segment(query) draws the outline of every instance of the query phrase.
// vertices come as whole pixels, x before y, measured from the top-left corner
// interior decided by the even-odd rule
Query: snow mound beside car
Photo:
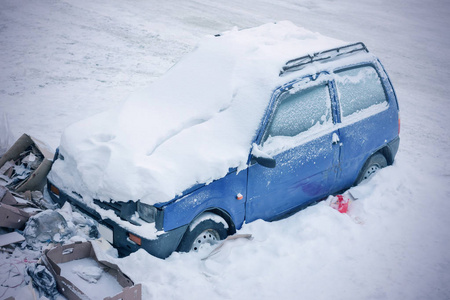
[[[61,140],[60,150],[65,160],[56,160],[49,178],[58,186],[69,191],[75,191],[86,198],[106,200],[113,199],[118,201],[139,200],[149,204],[170,200],[196,184],[208,183],[226,175],[230,168],[245,169],[250,149],[273,91],[278,84],[281,67],[289,60],[307,54],[344,45],[344,42],[323,36],[298,27],[288,21],[240,31],[236,29],[224,33],[217,37],[208,37],[189,55],[149,87],[131,96],[118,107],[72,125],[65,130]]]

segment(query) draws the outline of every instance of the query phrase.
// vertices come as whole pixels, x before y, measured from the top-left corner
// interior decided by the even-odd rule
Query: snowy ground
[[[202,36],[227,30],[233,27],[250,27],[277,20],[291,20],[299,26],[347,41],[363,41],[382,61],[393,82],[400,103],[402,123],[400,149],[394,166],[385,169],[360,188],[361,199],[353,203],[349,215],[338,213],[322,203],[307,209],[285,220],[273,223],[255,222],[244,226],[240,233],[252,233],[253,241],[239,240],[227,244],[220,253],[206,260],[200,260],[201,254],[174,254],[163,262],[142,251],[116,261],[131,278],[144,285],[144,299],[245,299],[265,299],[274,298],[299,299],[450,299],[450,220],[448,216],[450,209],[450,147],[448,114],[450,110],[448,99],[450,72],[449,50],[450,2],[441,0],[421,1],[321,1],[230,1],[219,3],[212,1],[107,1],[21,1],[3,0],[0,5],[0,114],[6,113],[12,133],[16,138],[25,131],[56,148],[63,129],[71,123],[104,110],[122,100],[131,92],[155,80],[186,53],[193,49]]]

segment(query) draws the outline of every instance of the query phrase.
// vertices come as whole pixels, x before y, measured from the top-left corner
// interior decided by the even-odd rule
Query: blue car
[[[197,251],[204,243],[213,243],[235,233],[245,223],[260,219],[270,221],[281,219],[313,203],[358,184],[381,168],[393,164],[399,145],[399,133],[400,129],[399,108],[394,90],[388,76],[379,60],[371,54],[363,43],[344,44],[337,42],[338,46],[310,53],[298,49],[300,54],[284,62],[273,75],[271,86],[263,85],[270,92],[265,99],[258,99],[265,109],[253,111],[251,105],[247,114],[260,114],[253,117],[259,121],[247,141],[245,162],[238,164],[233,162],[226,166],[229,171],[210,180],[187,182],[182,191],[162,201],[147,202],[140,199],[117,200],[108,195],[106,200],[97,198],[100,192],[89,198],[72,186],[77,180],[64,181],[65,176],[78,170],[63,167],[76,153],[70,154],[67,146],[60,149],[55,158],[54,168],[48,179],[48,190],[53,200],[62,205],[67,201],[98,222],[100,233],[116,247],[123,256],[142,248],[158,258],[166,258],[174,251]],[[155,228],[150,236],[142,228]],[[217,163],[217,159],[212,159],[211,164]]]

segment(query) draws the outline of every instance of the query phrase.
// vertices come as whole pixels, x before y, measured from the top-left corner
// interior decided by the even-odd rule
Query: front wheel
[[[207,218],[203,220],[191,228],[192,225],[188,228],[186,233],[182,240],[178,249],[181,252],[188,252],[193,251],[197,252],[204,244],[208,244],[212,245],[223,239],[227,238],[227,228],[225,227],[226,221],[222,218],[220,216],[214,215],[214,218]]]
[[[378,170],[387,166],[387,162],[385,157],[381,154],[380,153],[376,153],[370,157],[364,165],[358,177],[355,182],[355,185],[357,185],[363,181],[367,179],[377,172]]]

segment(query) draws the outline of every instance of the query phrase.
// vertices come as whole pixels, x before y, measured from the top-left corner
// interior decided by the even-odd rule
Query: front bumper
[[[142,248],[152,255],[163,259],[168,257],[172,252],[176,250],[188,226],[188,225],[183,226],[158,235],[157,239],[148,239],[129,231],[110,219],[102,219],[99,213],[79,200],[74,196],[69,195],[56,187],[53,183],[48,180],[47,188],[52,200],[57,203],[62,207],[65,203],[67,201],[79,210],[99,223],[112,230],[113,241],[113,245],[118,251],[120,256],[126,256]],[[130,234],[136,237],[140,238],[140,245],[130,239]]]

